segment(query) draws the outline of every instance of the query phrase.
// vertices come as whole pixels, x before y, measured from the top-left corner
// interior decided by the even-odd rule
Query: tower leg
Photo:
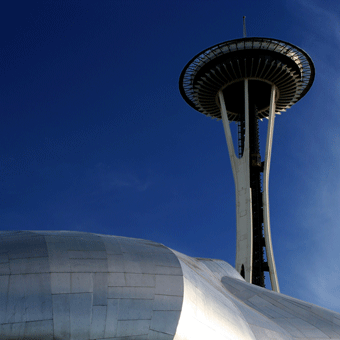
[[[249,152],[249,111],[248,80],[244,79],[245,109],[245,136],[243,157],[239,158],[236,157],[231,133],[229,123],[223,92],[219,90],[219,97],[221,108],[221,112],[228,148],[230,158],[235,182],[236,204],[236,217],[237,221],[236,244],[236,262],[235,267],[238,272],[244,277],[247,282],[252,283],[253,242],[252,213],[252,203],[250,183]]]
[[[250,140],[249,135],[250,131],[249,120],[249,104],[248,79],[244,79],[245,121],[245,128],[244,149],[242,157],[238,158],[235,153],[224,96],[221,90],[218,94],[220,103],[221,113],[235,183],[237,231],[236,240],[236,262],[235,267],[238,272],[244,277],[247,282],[252,283],[253,277],[253,262],[254,256],[253,251],[254,247],[252,200],[252,191],[250,181]],[[269,209],[269,200],[268,193],[269,175],[272,145],[275,114],[275,93],[276,89],[273,85],[271,89],[270,109],[264,165],[263,182],[263,192],[262,196],[263,204],[263,228],[267,258],[272,290],[279,292],[279,288],[271,240]]]
[[[276,269],[273,252],[271,237],[270,223],[269,204],[269,177],[271,156],[273,136],[274,123],[275,117],[275,101],[276,89],[273,84],[271,89],[270,106],[270,110],[268,126],[267,131],[267,136],[265,156],[264,164],[263,181],[263,199],[264,221],[264,232],[266,247],[266,252],[272,289],[273,291],[280,292],[279,287]]]

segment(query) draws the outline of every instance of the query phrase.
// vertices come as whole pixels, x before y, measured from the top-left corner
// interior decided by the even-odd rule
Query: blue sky
[[[247,35],[282,39],[303,48],[313,59],[316,69],[315,83],[309,93],[290,110],[276,117],[270,183],[270,204],[273,245],[281,292],[340,312],[340,250],[340,180],[339,92],[340,66],[340,9],[338,1],[232,1],[126,0],[70,1],[12,1],[2,5],[1,17],[0,92],[1,125],[0,180],[1,187],[0,230],[75,230],[150,239],[191,256],[223,259],[232,264],[235,260],[235,199],[233,179],[222,124],[200,114],[187,105],[179,94],[178,81],[181,70],[194,55],[206,48],[220,42],[242,37],[242,16],[247,16]]]

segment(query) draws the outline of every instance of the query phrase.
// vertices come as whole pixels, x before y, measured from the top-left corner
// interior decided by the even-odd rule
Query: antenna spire
[[[247,37],[246,28],[246,16],[243,16],[243,36],[244,38]]]

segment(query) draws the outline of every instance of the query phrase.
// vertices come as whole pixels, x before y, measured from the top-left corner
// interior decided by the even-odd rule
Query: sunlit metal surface
[[[180,263],[172,251],[162,245],[149,241],[135,239],[74,232],[0,232],[0,339],[82,339],[120,339],[131,335],[135,339],[161,339],[164,333],[175,335],[181,308],[183,292],[183,279]]]
[[[192,258],[154,242],[137,239],[76,232],[25,232],[0,232],[0,339],[77,339],[147,339],[151,340],[262,339],[340,339],[340,315],[336,313],[248,283],[226,261]]]

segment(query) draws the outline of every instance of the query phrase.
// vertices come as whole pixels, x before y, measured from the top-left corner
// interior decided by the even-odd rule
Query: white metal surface
[[[246,282],[252,282],[253,242],[252,213],[252,203],[250,183],[249,152],[249,112],[248,89],[248,80],[244,79],[245,105],[245,136],[243,157],[239,158],[235,155],[235,151],[231,134],[224,96],[222,91],[219,91],[219,97],[221,108],[221,114],[231,162],[235,184],[236,202],[236,219],[237,223],[236,240],[236,261],[235,268],[240,274],[243,265]]]
[[[275,85],[272,85],[271,89],[269,121],[268,122],[266,147],[264,163],[263,180],[263,203],[264,225],[264,234],[266,246],[266,252],[272,289],[273,291],[280,292],[276,269],[273,251],[271,236],[270,221],[269,198],[269,177],[271,157],[273,136],[274,125],[275,115],[275,107],[276,89]]]
[[[232,167],[235,184],[236,202],[236,219],[237,223],[236,244],[236,258],[235,269],[240,273],[244,265],[245,281],[252,283],[253,243],[252,206],[249,167],[249,154],[250,150],[249,143],[249,106],[248,79],[244,79],[245,107],[245,136],[243,156],[239,158],[236,156],[229,124],[230,124],[226,108],[225,99],[221,89],[218,94],[222,119]],[[269,203],[269,175],[272,145],[275,114],[275,108],[276,88],[273,84],[271,88],[270,107],[270,113],[267,134],[266,149],[264,163],[263,186],[264,229],[264,232],[271,285],[274,291],[279,292],[279,287],[272,246],[270,226]]]
[[[115,340],[246,340],[315,340],[327,339],[340,340],[340,314],[316,306],[251,284],[246,282],[232,266],[220,260],[193,258],[177,252],[155,242],[121,237],[75,232],[14,232],[0,232],[0,340],[19,340],[79,340],[100,339]]]
[[[149,241],[134,239],[73,232],[0,232],[0,339],[36,339],[80,340],[93,339],[150,339],[161,339],[165,333],[172,338],[175,333],[181,309],[183,292],[183,279],[181,267],[177,258],[171,250],[159,244]]]

